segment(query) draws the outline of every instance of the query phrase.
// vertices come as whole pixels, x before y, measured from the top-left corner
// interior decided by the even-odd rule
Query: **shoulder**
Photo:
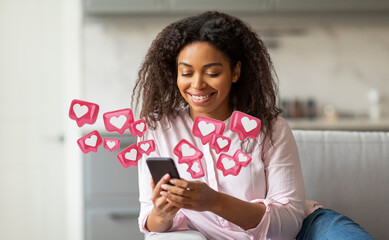
[[[272,125],[272,142],[268,137],[264,139],[265,143],[267,144],[273,145],[270,143],[273,143],[281,141],[285,141],[288,139],[293,138],[292,130],[291,129],[288,123],[283,117],[279,116],[273,120]],[[262,135],[264,138],[264,133],[262,132],[263,135]]]
[[[280,116],[278,116],[275,120],[274,118],[273,127],[273,134],[280,135],[285,134],[291,132],[290,126],[284,118]]]

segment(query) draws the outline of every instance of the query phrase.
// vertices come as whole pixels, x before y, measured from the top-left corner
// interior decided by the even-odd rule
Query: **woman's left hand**
[[[174,186],[163,184],[162,188],[167,191],[162,193],[173,206],[180,208],[184,208],[192,210],[201,211],[212,211],[212,210],[216,204],[218,197],[218,192],[210,188],[206,183],[199,181],[187,181],[183,179],[171,179],[170,181]]]

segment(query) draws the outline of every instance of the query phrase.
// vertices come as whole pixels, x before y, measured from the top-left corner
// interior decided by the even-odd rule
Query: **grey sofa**
[[[389,199],[389,132],[383,132],[314,131],[294,130],[294,134],[298,148],[303,172],[307,199],[312,199],[317,201],[326,208],[335,210],[349,217],[358,223],[377,239],[389,239]],[[167,233],[159,234],[147,239],[205,239],[198,234],[191,232],[183,233]]]

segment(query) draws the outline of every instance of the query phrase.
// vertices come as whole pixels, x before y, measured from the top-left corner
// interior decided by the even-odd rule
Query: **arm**
[[[200,182],[183,182],[172,179],[171,181],[176,187],[162,185],[162,188],[168,191],[165,195],[176,207],[185,208],[200,211],[211,211],[248,231],[260,239],[268,237],[280,239],[293,239],[297,234],[301,226],[304,216],[304,207],[305,193],[301,169],[296,145],[292,133],[284,119],[280,118],[275,125],[275,131],[273,135],[273,145],[268,141],[264,142],[261,151],[257,157],[263,161],[266,179],[266,183],[251,183],[254,184],[266,184],[267,191],[265,199],[254,199],[249,201],[245,201],[220,193],[216,193],[204,183]]]
[[[185,208],[200,211],[210,211],[237,225],[246,230],[257,226],[261,220],[266,208],[264,204],[252,203],[244,201],[224,193],[217,192],[210,188],[206,183],[198,181],[191,182],[181,179],[172,179],[170,182],[176,186],[170,186],[166,184],[162,185],[162,188],[168,192],[162,192],[161,194],[166,197],[168,201],[178,208]]]
[[[159,232],[181,230],[188,229],[186,218],[180,210],[167,203],[166,199],[159,194],[162,190],[160,186],[170,180],[170,177],[165,179],[163,178],[155,185],[145,160],[148,156],[144,155],[138,162],[138,178],[139,190],[140,212],[138,220],[140,231],[146,234],[153,234],[153,232]],[[159,157],[160,155],[158,143],[155,131],[147,130],[142,137],[138,139],[138,142],[147,139],[154,139],[156,146],[156,151],[149,154],[149,157]]]
[[[173,223],[173,219],[179,209],[179,208],[175,207],[170,203],[165,200],[167,199],[159,194],[162,190],[160,185],[165,184],[170,180],[170,176],[167,174],[158,182],[156,187],[152,179],[152,187],[153,191],[152,195],[152,199],[154,206],[151,212],[146,221],[146,228],[151,232],[164,232],[168,230],[172,227]]]
[[[266,208],[264,204],[252,203],[244,201],[224,193],[218,193],[218,199],[215,204],[211,211],[216,214],[246,230],[253,228],[259,224],[262,218],[265,213]]]

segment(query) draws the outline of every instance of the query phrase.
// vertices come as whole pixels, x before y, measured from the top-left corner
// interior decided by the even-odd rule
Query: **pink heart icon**
[[[134,121],[133,116],[132,110],[128,108],[129,109],[123,109],[115,111],[104,113],[103,116],[104,124],[107,131],[111,132],[115,131],[121,134],[123,134],[124,131],[129,128],[129,124],[133,122]]]
[[[237,163],[238,164],[239,164],[243,167],[245,167],[251,162],[252,158],[244,152],[242,150],[238,149],[235,153],[233,157]]]
[[[119,150],[120,148],[120,141],[119,139],[105,138],[104,141],[104,148],[110,151],[111,152],[115,150]]]
[[[77,142],[79,146],[83,153],[89,153],[90,151],[97,152],[99,145],[103,144],[102,143],[102,139],[98,131],[95,130],[77,140]]]
[[[200,178],[204,176],[204,173],[200,158],[196,160],[192,161],[188,166],[187,172],[191,174],[192,178]]]
[[[203,157],[203,153],[192,144],[188,141],[184,139],[182,139],[175,147],[173,150],[173,152],[178,158],[178,163],[189,163],[194,160],[200,159]]]
[[[224,176],[228,175],[228,174],[236,176],[239,173],[242,166],[239,164],[237,162],[234,158],[234,157],[221,153],[223,154],[220,154],[216,164],[217,169],[221,170],[222,171]]]
[[[130,132],[132,136],[136,136],[141,137],[146,130],[147,129],[145,120],[143,119],[141,119],[132,123],[130,123],[129,128]]]
[[[71,103],[69,111],[69,117],[74,120],[75,120],[78,126],[78,127],[82,127],[85,124],[94,124],[96,121],[99,111],[99,105],[93,103],[80,100],[74,99]]]
[[[261,123],[260,119],[254,117],[239,111],[234,111],[231,117],[230,126],[230,130],[238,134],[240,140],[244,140],[246,138],[250,138],[254,139],[258,136],[260,131]]]
[[[193,135],[200,138],[203,145],[204,145],[211,141],[212,136],[213,134],[217,134],[222,135],[224,131],[225,127],[225,126],[224,122],[217,120],[201,116],[197,116],[194,122],[193,128],[192,131]]]
[[[229,149],[231,144],[231,139],[227,137],[221,135],[215,134],[213,134],[210,144],[210,147],[215,150],[218,155],[221,152],[228,152]]]
[[[121,164],[124,168],[127,168],[131,166],[138,166],[138,162],[142,155],[140,153],[137,145],[135,144],[133,144],[131,145],[122,151],[117,155],[117,158]]]
[[[148,156],[151,152],[155,151],[155,142],[152,140],[148,140],[140,142],[136,145],[138,145],[138,149],[140,154],[146,154]]]

